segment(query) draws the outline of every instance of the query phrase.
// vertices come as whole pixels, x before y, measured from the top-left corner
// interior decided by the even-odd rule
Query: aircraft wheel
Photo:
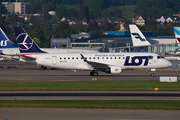
[[[48,67],[41,66],[42,71],[43,70],[46,70],[47,68]]]
[[[96,72],[90,72],[90,76],[98,76],[98,73]]]
[[[96,72],[93,73],[94,76],[98,76],[98,73]]]
[[[93,72],[90,72],[90,76],[93,76]]]
[[[149,75],[152,77],[155,75],[152,73]]]

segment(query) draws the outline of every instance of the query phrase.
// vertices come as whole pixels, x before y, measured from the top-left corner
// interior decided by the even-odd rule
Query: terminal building
[[[129,46],[133,46],[131,38],[130,33],[129,31],[111,31],[111,34],[108,30],[104,35],[97,35],[89,33],[82,32],[78,34],[73,34],[72,33],[71,38],[52,38],[51,41],[51,47],[55,47],[57,45],[62,48],[76,48],[81,49],[79,48],[86,49],[91,49],[95,50],[95,49],[101,52],[126,52],[133,51],[129,49]],[[165,44],[175,44],[176,42],[175,38],[174,36],[168,37],[169,36],[164,36],[164,33],[158,32],[143,32],[143,33],[147,39],[152,45]],[[172,47],[172,49],[169,47],[165,47],[169,50],[167,51],[176,49],[176,47]],[[147,50],[144,50],[144,52],[147,52]]]

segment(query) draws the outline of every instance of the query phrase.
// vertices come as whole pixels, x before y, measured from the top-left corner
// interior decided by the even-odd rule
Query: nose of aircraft
[[[167,61],[168,68],[169,66],[170,68],[173,64],[169,61]]]

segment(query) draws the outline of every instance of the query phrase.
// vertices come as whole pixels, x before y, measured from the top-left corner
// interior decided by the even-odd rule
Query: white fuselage
[[[166,68],[172,66],[171,62],[168,61],[168,60],[161,58],[158,54],[150,53],[84,53],[82,54],[86,59],[89,62],[85,62],[80,54],[80,53],[68,53],[64,54],[45,54],[30,56],[36,58],[36,64],[46,66],[63,69],[83,70],[87,70],[102,69],[110,68],[113,66],[119,66],[123,69],[137,69],[156,68]]]
[[[94,53],[99,51],[91,50],[77,49],[62,49],[48,48],[44,48],[40,49],[42,50],[49,53]],[[0,56],[4,57],[8,59],[11,59],[17,57],[18,58],[17,61],[19,59],[18,56],[15,55],[20,55],[19,48],[0,48],[0,50],[1,50],[3,54],[4,54],[6,55],[2,55]],[[23,60],[22,60],[22,62],[27,62]],[[11,56],[14,55],[13,57]]]
[[[99,51],[91,50],[77,49],[62,49],[48,48],[41,48],[41,50],[49,53],[92,53],[97,52]],[[0,48],[0,49],[4,54],[11,55],[19,55],[19,53],[20,55],[19,48]]]

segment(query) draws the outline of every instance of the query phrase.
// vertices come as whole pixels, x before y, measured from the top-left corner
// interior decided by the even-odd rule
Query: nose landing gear
[[[153,71],[152,73],[151,71],[150,76],[153,77],[154,75]]]
[[[150,76],[153,77],[154,75],[153,71],[156,71],[156,69],[151,69],[151,71]]]

